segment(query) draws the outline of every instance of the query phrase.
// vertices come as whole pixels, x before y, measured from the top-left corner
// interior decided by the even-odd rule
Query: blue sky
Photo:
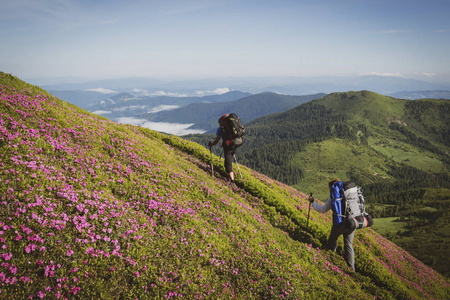
[[[0,0],[0,70],[24,79],[31,78],[79,77],[91,79],[130,77],[189,78],[315,76],[348,76],[372,74],[391,75],[429,80],[450,82],[450,0],[436,0],[421,1],[413,0],[223,0],[128,0],[124,1],[112,0]]]

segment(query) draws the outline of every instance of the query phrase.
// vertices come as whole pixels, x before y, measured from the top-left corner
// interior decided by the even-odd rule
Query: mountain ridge
[[[287,110],[305,102],[325,96],[325,94],[321,94],[298,96],[294,96],[282,95],[271,92],[265,92],[258,94],[248,96],[234,101],[208,104],[197,103],[191,104],[185,107],[155,114],[143,114],[139,116],[151,121],[162,122],[170,122],[195,123],[190,128],[202,129],[214,133],[218,126],[217,122],[218,116],[232,112],[237,112],[243,123],[249,122],[259,117],[270,114]]]
[[[216,95],[196,96],[186,97],[188,96],[170,96],[166,95],[162,96],[140,96],[135,93],[133,94],[129,91],[122,91],[110,96],[106,94],[92,91],[63,90],[63,91],[50,90],[48,91],[63,100],[90,111],[101,110],[107,110],[120,109],[122,104],[125,102],[129,102],[128,104],[139,106],[145,105],[148,109],[161,105],[175,105],[184,106],[191,103],[200,102],[218,102],[234,100],[250,95],[249,93],[237,91],[231,91],[221,94]],[[114,100],[114,103],[107,104],[103,102],[109,99]]]

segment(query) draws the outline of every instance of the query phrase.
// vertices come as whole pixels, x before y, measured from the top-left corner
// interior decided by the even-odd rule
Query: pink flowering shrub
[[[305,228],[309,205],[304,194],[241,165],[244,180],[238,179],[238,186],[231,188],[223,178],[223,161],[214,156],[215,177],[210,175],[208,151],[195,143],[142,128],[118,124],[87,112],[53,97],[37,87],[33,87],[8,74],[0,73],[0,297],[6,299],[157,299],[174,298],[197,299],[300,299],[307,298],[322,299],[355,297],[367,299],[382,298],[430,298],[443,299],[449,292],[448,282],[433,270],[414,259],[406,252],[369,229],[359,231],[355,238],[357,273],[350,271],[341,257],[342,249],[337,254],[326,250],[326,241],[331,221],[330,216],[311,211],[309,229]]]

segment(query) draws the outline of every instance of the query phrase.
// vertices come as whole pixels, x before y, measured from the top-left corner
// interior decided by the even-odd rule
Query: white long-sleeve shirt
[[[331,209],[331,203],[332,199],[330,198],[328,198],[324,205],[321,205],[314,201],[312,205],[314,209],[315,210],[321,213],[324,213]]]

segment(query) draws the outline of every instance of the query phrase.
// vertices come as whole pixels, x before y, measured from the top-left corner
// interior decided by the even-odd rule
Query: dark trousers
[[[355,270],[354,258],[353,241],[355,230],[354,228],[350,229],[342,223],[341,224],[332,226],[328,241],[328,245],[331,250],[335,252],[337,247],[337,241],[340,235],[343,235],[344,241],[344,258],[349,267]]]
[[[235,153],[235,148],[233,147],[224,147],[224,163],[225,169],[227,173],[233,172],[232,164],[233,162],[233,156]]]

